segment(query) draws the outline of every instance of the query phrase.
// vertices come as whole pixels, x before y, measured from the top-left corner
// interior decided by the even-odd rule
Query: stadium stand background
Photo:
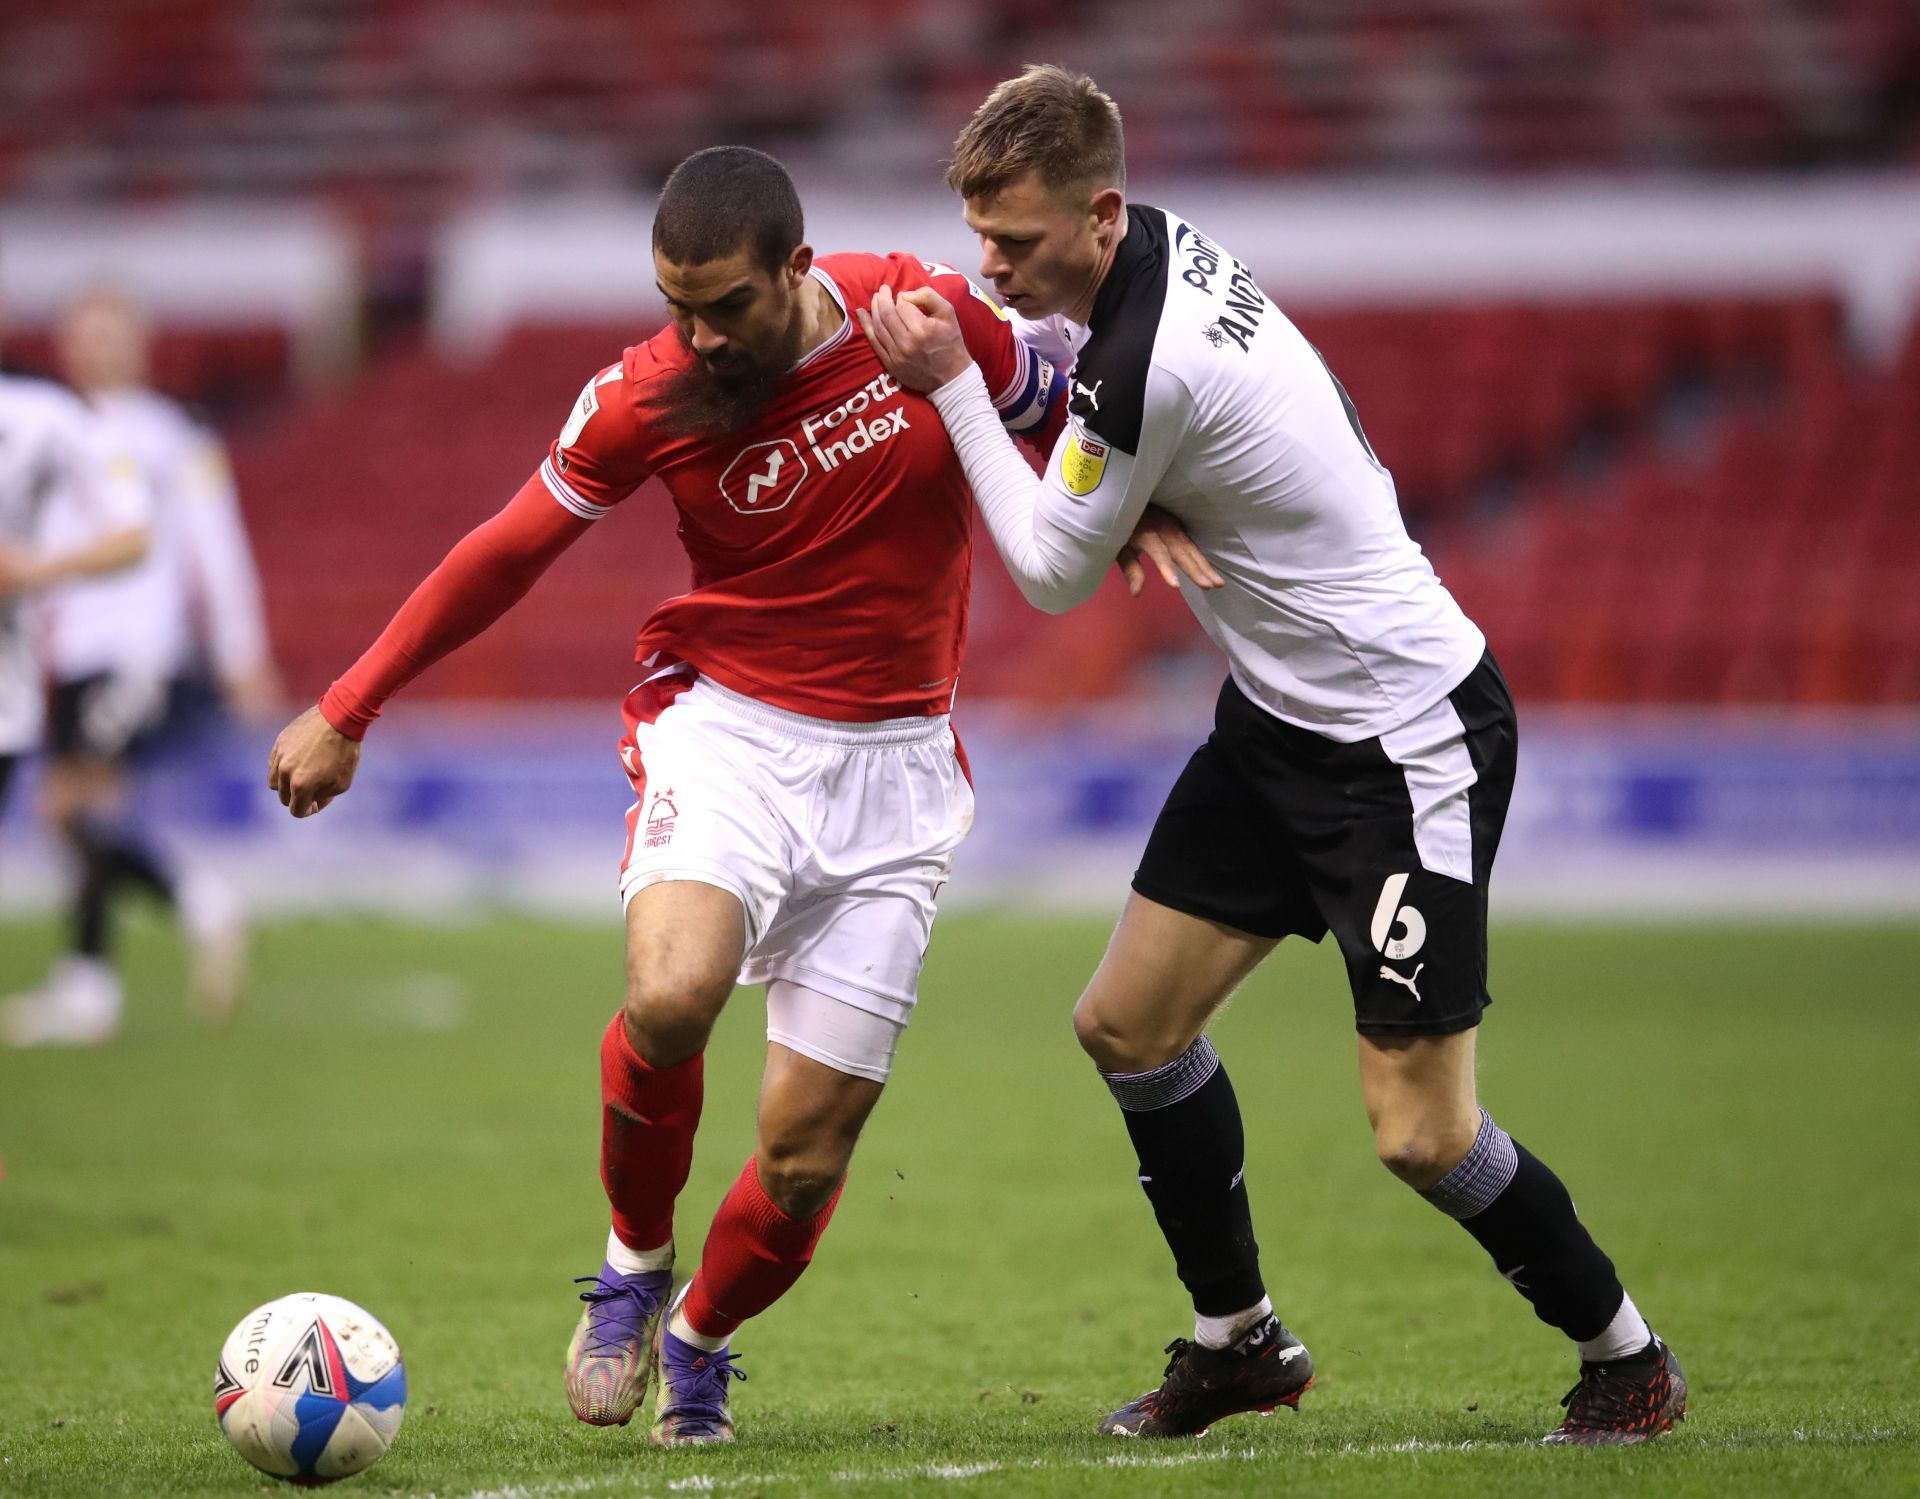
[[[0,191],[15,198],[291,193],[334,197],[372,223],[429,217],[481,193],[649,189],[681,155],[717,140],[760,140],[799,167],[856,165],[865,179],[917,183],[985,90],[1025,58],[1068,57],[1126,103],[1131,166],[1141,174],[1673,169],[1717,171],[1916,161],[1920,23],[1907,0],[1184,0],[1175,26],[1154,0],[1067,0],[1040,8],[997,0],[853,0],[834,7],[768,7],[745,0],[555,0],[535,8],[503,0],[74,0],[0,14]]]
[[[230,437],[265,577],[276,646],[297,696],[318,693],[458,532],[494,509],[529,473],[584,377],[659,323],[643,242],[645,206],[675,159],[717,140],[757,143],[790,163],[808,201],[856,202],[863,235],[820,247],[908,248],[972,264],[937,177],[953,130],[993,82],[1035,57],[1090,70],[1122,103],[1135,182],[1198,218],[1216,196],[1262,230],[1257,245],[1218,228],[1340,373],[1398,486],[1410,526],[1496,647],[1524,703],[1870,709],[1920,706],[1920,7],[1903,0],[1201,0],[1182,5],[1065,3],[1035,10],[994,0],[865,0],[829,10],[622,0],[177,0],[74,0],[0,12],[0,354],[11,367],[44,368],[50,317],[88,279],[130,279],[160,315],[159,384],[199,405]],[[627,686],[631,631],[652,600],[686,581],[669,507],[651,490],[624,505],[507,623],[417,684],[414,699],[607,701]],[[1132,605],[1112,587],[1074,616],[1043,622],[1022,606],[982,540],[965,694],[1044,719],[1218,681],[1218,659],[1171,594]],[[1504,274],[1297,279],[1286,248],[1301,203],[1329,216],[1461,206],[1546,236]],[[1706,242],[1722,194],[1752,216],[1751,249],[1826,229],[1834,252],[1721,276],[1711,254],[1669,277],[1660,240],[1582,282],[1579,223],[1689,203],[1672,243]],[[546,299],[463,297],[462,273],[504,242]],[[570,258],[578,215],[634,226],[625,273]]]

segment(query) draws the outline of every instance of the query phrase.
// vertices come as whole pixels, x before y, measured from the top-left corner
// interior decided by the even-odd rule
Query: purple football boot
[[[670,1332],[667,1318],[661,1318],[655,1337],[655,1362],[661,1378],[651,1439],[657,1446],[674,1447],[733,1441],[735,1430],[728,1397],[730,1380],[747,1378],[728,1348],[710,1352],[684,1342]]]
[[[626,1424],[645,1398],[651,1374],[655,1333],[671,1289],[671,1270],[623,1276],[608,1262],[596,1277],[580,1277],[575,1282],[591,1287],[579,1294],[586,1304],[569,1347],[565,1376],[568,1399],[574,1414],[584,1422],[601,1426]]]

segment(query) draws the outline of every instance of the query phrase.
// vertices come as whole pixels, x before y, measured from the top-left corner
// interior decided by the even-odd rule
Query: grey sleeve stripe
[[[1441,1181],[1421,1194],[1426,1200],[1453,1218],[1465,1220],[1487,1209],[1511,1183],[1517,1170],[1517,1155],[1512,1138],[1492,1121],[1490,1115],[1482,1108],[1480,1128],[1467,1155]]]
[[[1131,1112],[1143,1112],[1165,1108],[1185,1100],[1203,1087],[1220,1068],[1220,1058],[1204,1034],[1183,1054],[1161,1067],[1142,1073],[1102,1075],[1122,1109]]]

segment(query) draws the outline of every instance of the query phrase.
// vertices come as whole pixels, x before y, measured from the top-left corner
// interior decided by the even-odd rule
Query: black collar
[[[1144,205],[1128,203],[1128,232],[1116,249],[1113,260],[1098,292],[1089,316],[1088,329],[1095,333],[1109,324],[1132,290],[1142,279],[1156,277],[1162,264],[1165,237],[1159,212]]]

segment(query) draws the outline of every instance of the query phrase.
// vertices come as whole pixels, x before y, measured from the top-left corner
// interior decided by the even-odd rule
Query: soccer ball
[[[303,1485],[323,1484],[365,1470],[385,1453],[401,1425],[407,1393],[405,1370],[397,1344],[384,1326],[359,1306],[338,1297],[312,1292],[288,1295],[254,1309],[233,1329],[222,1350],[215,1378],[215,1410],[223,1433],[244,1458],[263,1472]]]

